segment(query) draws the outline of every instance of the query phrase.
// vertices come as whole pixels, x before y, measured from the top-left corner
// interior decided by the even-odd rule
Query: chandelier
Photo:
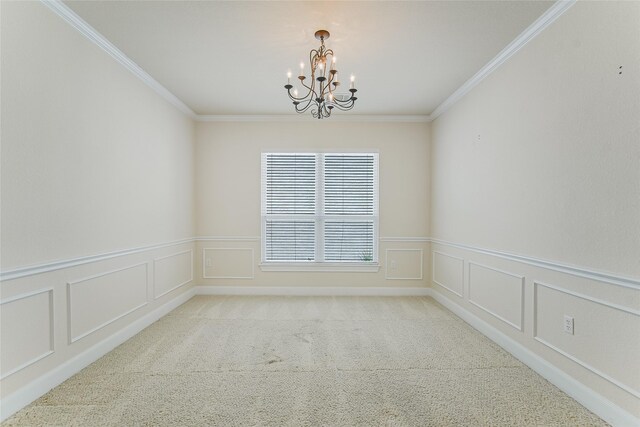
[[[292,101],[297,113],[303,113],[310,109],[313,117],[320,119],[330,116],[334,108],[344,111],[351,110],[354,106],[356,100],[355,77],[351,75],[349,93],[336,93],[340,83],[336,66],[336,58],[332,50],[325,47],[324,42],[331,36],[327,30],[318,30],[315,34],[316,39],[320,40],[321,46],[317,49],[311,50],[309,55],[310,67],[310,81],[306,82],[307,78],[304,73],[305,62],[300,62],[300,74],[298,78],[302,87],[302,91],[307,93],[300,97],[297,89],[291,83],[291,72],[287,72],[287,84],[284,86],[289,97]]]

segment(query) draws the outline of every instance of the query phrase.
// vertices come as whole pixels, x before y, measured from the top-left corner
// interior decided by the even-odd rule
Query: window
[[[263,265],[282,263],[319,266],[372,265],[377,264],[378,192],[378,155],[374,153],[262,153],[262,217]]]

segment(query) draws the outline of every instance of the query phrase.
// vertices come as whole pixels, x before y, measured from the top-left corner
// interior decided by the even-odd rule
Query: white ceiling
[[[503,1],[339,2],[167,1],[66,1],[69,7],[195,112],[201,115],[269,115],[294,113],[283,86],[289,69],[296,75],[301,60],[308,62],[309,50],[320,46],[313,33],[320,28],[330,31],[332,35],[325,45],[335,51],[342,80],[346,82],[351,73],[355,74],[359,99],[353,113],[368,115],[427,115],[494,57],[554,3],[550,1]]]

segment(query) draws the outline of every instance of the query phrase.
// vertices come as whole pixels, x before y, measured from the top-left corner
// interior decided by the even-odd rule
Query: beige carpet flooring
[[[200,297],[195,297],[7,420],[7,426],[59,425],[108,426],[197,425],[248,426],[600,426],[604,422],[430,298],[406,297]]]

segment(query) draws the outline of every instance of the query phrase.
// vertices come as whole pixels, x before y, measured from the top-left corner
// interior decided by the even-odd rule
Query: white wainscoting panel
[[[464,292],[464,259],[433,250],[432,269],[432,278],[433,282],[448,290],[458,296],[463,298]]]
[[[469,262],[469,298],[469,302],[518,330],[523,331],[524,301],[524,291],[525,277],[474,262]]]
[[[53,289],[49,288],[23,294],[0,301],[0,317],[2,344],[0,348],[0,380],[25,368],[53,353],[54,349]]]
[[[72,281],[67,283],[68,332],[69,342],[72,343],[100,329],[147,304],[148,276],[148,263],[145,262],[127,267]]]
[[[203,257],[202,261],[203,269],[202,275],[204,279],[253,279],[255,265],[253,248],[203,248]]]
[[[640,369],[628,369],[638,365],[638,355],[640,355],[640,312],[559,287],[539,282],[534,282],[534,339],[554,350],[640,399]],[[566,314],[574,318],[574,335],[563,332],[563,319]]]
[[[193,279],[193,250],[189,249],[184,251],[168,255],[154,259],[153,263],[154,267],[154,275],[153,290],[154,300],[192,281]]]
[[[386,258],[385,279],[402,280],[423,280],[423,249],[386,249]]]

